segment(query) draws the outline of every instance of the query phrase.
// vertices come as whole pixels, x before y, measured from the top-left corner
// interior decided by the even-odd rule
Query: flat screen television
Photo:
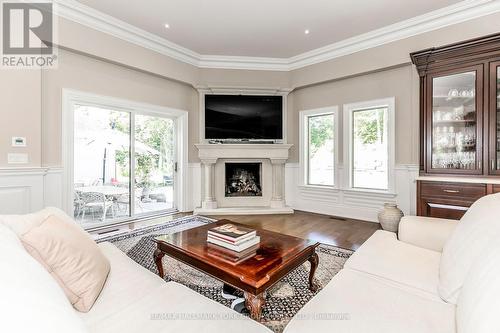
[[[283,96],[262,96],[240,95],[217,95],[207,94],[205,97],[205,138],[215,140],[229,140],[233,139],[252,140],[279,140],[283,139]]]

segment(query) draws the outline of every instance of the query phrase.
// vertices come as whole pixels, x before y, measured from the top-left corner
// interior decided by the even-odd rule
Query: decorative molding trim
[[[235,87],[228,86],[206,85],[196,85],[194,88],[198,90],[199,94],[198,98],[199,104],[199,134],[200,142],[205,143],[209,143],[205,138],[205,95],[210,94],[246,95],[274,95],[283,97],[282,112],[282,123],[283,139],[278,141],[285,143],[287,142],[288,122],[287,116],[288,114],[288,100],[286,97],[293,89],[289,88],[273,87],[259,87],[239,86]]]
[[[418,165],[410,164],[396,164],[395,168],[395,193],[379,193],[371,191],[352,190],[345,187],[348,184],[339,184],[339,188],[300,185],[300,166],[296,163],[287,163],[285,170],[287,200],[287,204],[294,209],[323,214],[331,215],[376,222],[378,213],[385,202],[392,202],[397,203],[406,214],[414,215],[416,211],[416,188],[414,180],[418,175]],[[339,164],[339,173],[343,173],[343,166]]]
[[[11,176],[20,176],[35,175],[39,175],[43,176],[50,172],[54,172],[53,168],[45,167],[28,167],[24,168],[0,168],[0,177]]]
[[[500,0],[467,0],[406,20],[310,51],[288,58],[203,55],[148,32],[73,0],[53,0],[56,5],[56,14],[64,18],[170,57],[177,60],[202,68],[286,71],[297,69],[333,59],[392,42],[473,19],[500,11]]]
[[[193,87],[201,93],[212,94],[234,94],[257,95],[286,95],[293,91],[293,88],[271,87],[262,87],[240,86],[228,86],[206,85],[197,85]]]

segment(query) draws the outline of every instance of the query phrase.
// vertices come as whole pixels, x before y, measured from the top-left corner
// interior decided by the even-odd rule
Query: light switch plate
[[[24,137],[12,137],[12,147],[26,147],[27,145],[26,138]]]
[[[20,153],[9,153],[7,157],[8,163],[11,164],[27,164],[29,161],[28,154]]]

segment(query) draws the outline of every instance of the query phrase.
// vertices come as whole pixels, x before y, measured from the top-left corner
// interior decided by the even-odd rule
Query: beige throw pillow
[[[29,230],[20,237],[23,244],[29,253],[46,268],[53,277],[57,281],[76,310],[83,312],[89,311],[102,290],[110,269],[109,261],[104,256],[95,242],[87,233],[74,223],[69,223],[54,215],[50,215],[39,225]]]

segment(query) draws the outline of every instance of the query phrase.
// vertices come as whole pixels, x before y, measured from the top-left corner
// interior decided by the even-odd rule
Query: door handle
[[[493,159],[491,159],[491,169],[492,171],[496,170],[495,160]]]

